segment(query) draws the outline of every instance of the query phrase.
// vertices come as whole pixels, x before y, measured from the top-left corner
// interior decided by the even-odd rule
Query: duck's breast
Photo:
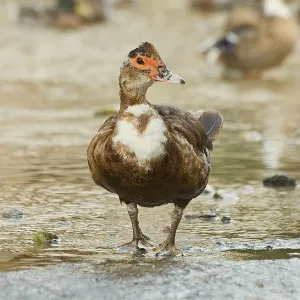
[[[126,159],[128,155],[134,154],[137,164],[144,164],[165,154],[165,146],[167,139],[168,132],[163,120],[149,105],[142,104],[128,108],[123,116],[118,120],[114,136],[112,139],[115,149]]]
[[[184,128],[183,117],[189,117],[181,114],[176,125],[176,118],[159,115],[152,107],[144,106],[136,106],[129,109],[122,117],[117,119],[113,131],[110,127],[109,138],[104,129],[99,132],[92,142],[89,151],[90,165],[95,182],[110,191],[118,194],[121,199],[134,202],[142,206],[155,206],[173,202],[179,199],[189,200],[197,196],[206,185],[210,169],[209,159],[206,153],[197,148],[197,138],[201,138],[191,128]],[[174,108],[168,108],[171,114]],[[186,139],[185,134],[191,135]]]

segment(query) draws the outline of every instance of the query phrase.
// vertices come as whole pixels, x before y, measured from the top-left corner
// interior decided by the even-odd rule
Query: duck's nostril
[[[163,77],[167,75],[166,73],[166,69],[162,67],[158,67],[158,72],[160,77]]]
[[[180,80],[180,84],[185,84],[185,80],[181,79]]]

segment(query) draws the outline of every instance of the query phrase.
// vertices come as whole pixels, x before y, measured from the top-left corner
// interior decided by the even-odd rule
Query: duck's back
[[[259,23],[261,19],[262,15],[258,1],[251,1],[247,0],[249,1],[236,1],[231,10],[228,16],[227,22],[225,28],[225,32],[223,33],[226,33],[233,30],[237,27],[246,26],[251,26],[256,27]]]

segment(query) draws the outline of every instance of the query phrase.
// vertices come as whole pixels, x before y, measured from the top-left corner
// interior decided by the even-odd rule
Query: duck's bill
[[[157,75],[154,79],[155,81],[164,82],[172,84],[185,84],[185,80],[179,76],[175,74],[168,70],[167,69],[167,73],[166,70],[163,75],[164,76],[161,76]]]

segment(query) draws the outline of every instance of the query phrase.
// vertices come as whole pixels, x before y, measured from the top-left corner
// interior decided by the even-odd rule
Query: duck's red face
[[[175,74],[170,71],[165,64],[161,59],[157,51],[153,45],[147,42],[145,42],[135,49],[130,52],[128,56],[130,65],[132,66],[148,77],[153,83],[154,81],[172,83],[184,84],[186,82],[182,78]]]

